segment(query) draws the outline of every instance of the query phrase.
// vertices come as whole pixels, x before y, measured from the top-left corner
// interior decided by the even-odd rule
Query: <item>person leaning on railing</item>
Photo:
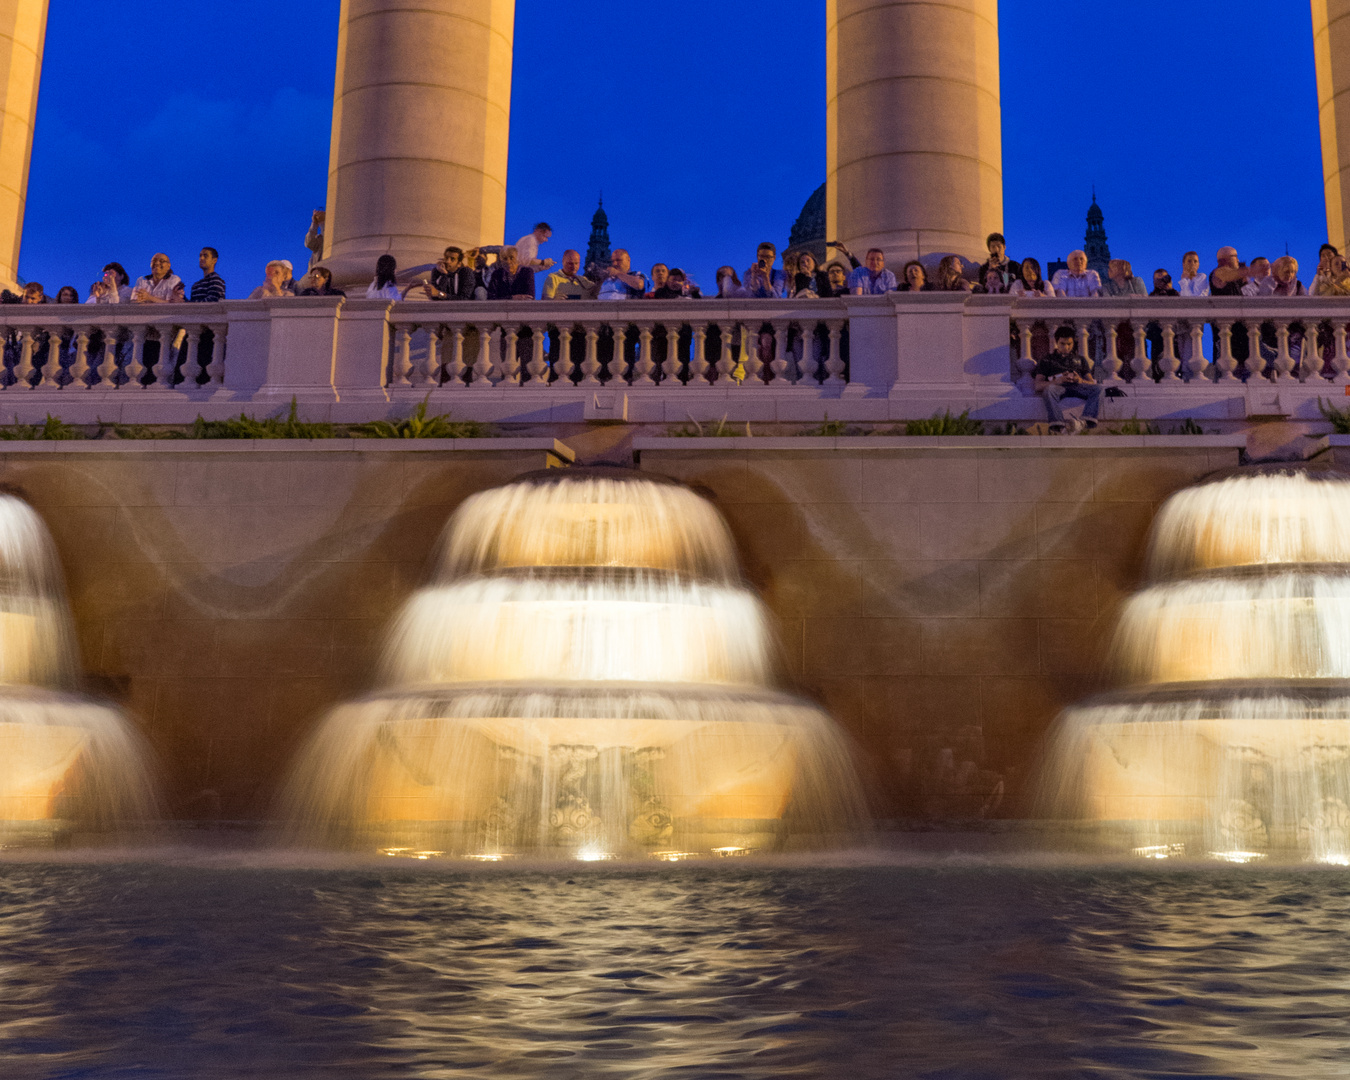
[[[1020,266],[1021,270],[1019,278],[1012,283],[1008,293],[1015,297],[1052,297],[1056,295],[1054,287],[1042,277],[1042,268],[1036,259],[1028,257],[1022,260]]]
[[[309,284],[301,289],[298,295],[303,297],[326,296],[346,297],[346,292],[333,286],[331,272],[325,266],[314,266],[299,284],[304,285],[307,280]]]
[[[986,246],[990,257],[979,267],[978,278],[987,292],[1007,293],[1011,291],[1011,287],[1021,276],[1020,264],[1006,256],[1006,241],[1002,233],[994,232],[987,237]],[[991,272],[997,273],[999,279],[997,288],[990,288],[989,276]]]
[[[598,299],[604,301],[616,301],[642,298],[646,291],[647,283],[644,276],[631,270],[631,258],[627,249],[615,249],[611,254],[611,263],[599,285]]]
[[[1193,298],[1206,296],[1210,295],[1210,284],[1208,276],[1201,274],[1199,270],[1200,262],[1198,252],[1190,251],[1183,255],[1182,270],[1182,276],[1176,281],[1175,286],[1179,296]]]
[[[1061,269],[1054,274],[1051,282],[1057,296],[1073,298],[1094,298],[1102,295],[1102,283],[1097,272],[1088,268],[1088,262],[1086,252],[1080,249],[1070,252],[1067,258],[1067,269]]]
[[[902,267],[902,280],[899,285],[898,291],[905,292],[931,291],[932,287],[927,280],[927,273],[922,263],[917,260],[911,260]]]
[[[428,281],[421,286],[428,299],[445,301],[460,300],[467,301],[473,299],[476,282],[473,266],[465,265],[463,250],[456,246],[448,246],[444,251],[442,260],[433,268]]]
[[[172,270],[168,256],[162,253],[157,253],[151,259],[151,274],[139,278],[132,292],[131,299],[134,303],[152,304],[184,302],[186,298],[182,281]]]
[[[598,290],[597,284],[579,273],[581,265],[581,253],[571,248],[563,252],[561,268],[549,274],[545,279],[543,289],[543,300],[571,300],[594,299]]]
[[[199,255],[199,266],[203,273],[203,277],[193,284],[188,301],[195,303],[212,303],[222,301],[226,298],[226,286],[224,280],[214,271],[220,257],[218,251],[212,247],[203,247]]]
[[[883,295],[898,289],[898,283],[893,272],[885,267],[885,253],[880,248],[872,248],[866,254],[863,266],[853,271],[848,280],[849,289],[853,295]]]
[[[488,300],[535,300],[535,271],[530,265],[520,265],[516,246],[507,246],[502,249],[501,256],[488,282]]]
[[[959,292],[975,292],[975,284],[964,277],[964,265],[961,259],[955,255],[947,255],[940,260],[935,276],[934,285],[935,291]]]
[[[111,262],[103,268],[102,280],[92,283],[89,296],[85,300],[85,304],[115,304],[131,302],[131,290],[129,286],[129,275],[120,263]]]
[[[681,268],[673,268],[669,270],[664,286],[653,291],[652,298],[658,300],[681,299],[701,299],[701,294],[697,285],[688,280],[687,276]]]
[[[254,300],[295,296],[294,282],[290,280],[290,264],[284,260],[271,260],[265,266],[265,282],[252,291],[247,299]]]

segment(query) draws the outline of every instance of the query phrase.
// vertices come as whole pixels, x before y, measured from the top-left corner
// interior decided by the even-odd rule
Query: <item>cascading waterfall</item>
[[[141,742],[122,712],[73,692],[78,661],[60,569],[54,556],[52,539],[36,513],[21,498],[0,492],[0,832],[8,841],[23,835],[46,835],[71,828],[105,828],[147,822],[153,815],[154,801]]]
[[[736,852],[842,839],[863,822],[862,800],[848,749],[831,719],[813,705],[776,690],[768,623],[760,601],[741,584],[730,533],[712,505],[680,485],[618,469],[549,470],[470,498],[448,524],[433,583],[408,600],[389,634],[382,667],[385,691],[337,708],[321,725],[287,789],[287,815],[305,841],[495,858],[520,852],[592,857]]]
[[[1179,493],[1164,505],[1154,526],[1148,559],[1149,585],[1127,601],[1110,651],[1123,688],[1072,707],[1060,717],[1052,736],[1042,790],[1051,814],[1091,819],[1107,826],[1143,855],[1208,854],[1240,861],[1271,855],[1350,865],[1350,476],[1282,466],[1224,476]]]

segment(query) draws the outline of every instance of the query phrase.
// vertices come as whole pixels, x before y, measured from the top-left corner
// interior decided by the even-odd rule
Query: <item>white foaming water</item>
[[[1239,862],[1271,854],[1338,864],[1350,859],[1350,478],[1291,472],[1232,477],[1180,492],[1163,506],[1155,523],[1148,564],[1154,584],[1125,603],[1111,657],[1127,688],[1065,711],[1053,732],[1042,781],[1043,805],[1053,814],[1083,817],[1109,825],[1139,850],[1156,851],[1183,844],[1189,854],[1209,854]]]
[[[0,492],[0,827],[7,831],[42,830],[68,825],[103,828],[151,819],[154,801],[142,744],[122,712],[72,693],[77,667],[73,633],[52,539],[36,513],[22,499]]]
[[[1314,478],[1301,471],[1237,476],[1187,489],[1171,497],[1159,512],[1153,528],[1148,561],[1149,576],[1154,581],[1217,568],[1279,564],[1350,563],[1350,505],[1345,478]]]
[[[289,815],[304,838],[349,845],[398,845],[483,857],[548,852],[584,858],[778,848],[805,838],[840,838],[862,822],[862,802],[848,749],[831,719],[814,706],[772,689],[774,666],[765,613],[758,599],[740,584],[730,535],[716,510],[688,489],[621,473],[528,479],[469,499],[448,525],[436,583],[407,602],[388,638],[382,667],[389,690],[335,710],[318,731],[288,787]]]

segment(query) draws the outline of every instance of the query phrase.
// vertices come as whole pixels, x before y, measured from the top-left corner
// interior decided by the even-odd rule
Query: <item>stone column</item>
[[[842,239],[860,259],[870,246],[884,249],[891,269],[918,255],[938,252],[985,257],[985,236],[1002,228],[1001,121],[997,0],[827,0],[827,39],[828,239]]]
[[[448,243],[466,247],[503,242],[515,0],[342,0],[329,176],[325,260],[340,282],[365,284],[373,277],[377,257],[390,252],[397,258],[400,271],[436,261]]]
[[[16,280],[23,224],[48,5],[47,0],[0,0],[0,285],[13,286]]]
[[[1311,5],[1328,232],[1328,241],[1344,252],[1347,239],[1346,213],[1350,208],[1350,0],[1312,0]]]

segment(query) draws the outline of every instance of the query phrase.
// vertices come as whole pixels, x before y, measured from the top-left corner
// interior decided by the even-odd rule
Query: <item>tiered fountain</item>
[[[53,555],[53,541],[36,513],[21,498],[0,492],[0,839],[46,838],[73,829],[100,829],[149,822],[154,804],[142,744],[120,711],[75,693],[76,653],[60,569]]]
[[[862,805],[848,751],[830,718],[814,706],[771,688],[773,675],[767,618],[757,598],[741,584],[727,527],[711,504],[683,486],[619,469],[547,470],[469,499],[448,525],[435,581],[408,601],[390,634],[384,660],[385,691],[337,709],[320,728],[289,789],[290,815],[308,839],[345,845],[495,858],[520,852],[587,858],[744,851],[838,838],[862,823]]]
[[[1070,709],[1059,719],[1047,770],[1047,791],[1053,811],[1110,825],[1141,855],[1208,854],[1240,861],[1271,856],[1350,864],[1350,476],[1285,468],[1231,474],[1179,493],[1164,505],[1155,524],[1148,563],[1151,585],[1127,601],[1111,652],[1126,688]]]

